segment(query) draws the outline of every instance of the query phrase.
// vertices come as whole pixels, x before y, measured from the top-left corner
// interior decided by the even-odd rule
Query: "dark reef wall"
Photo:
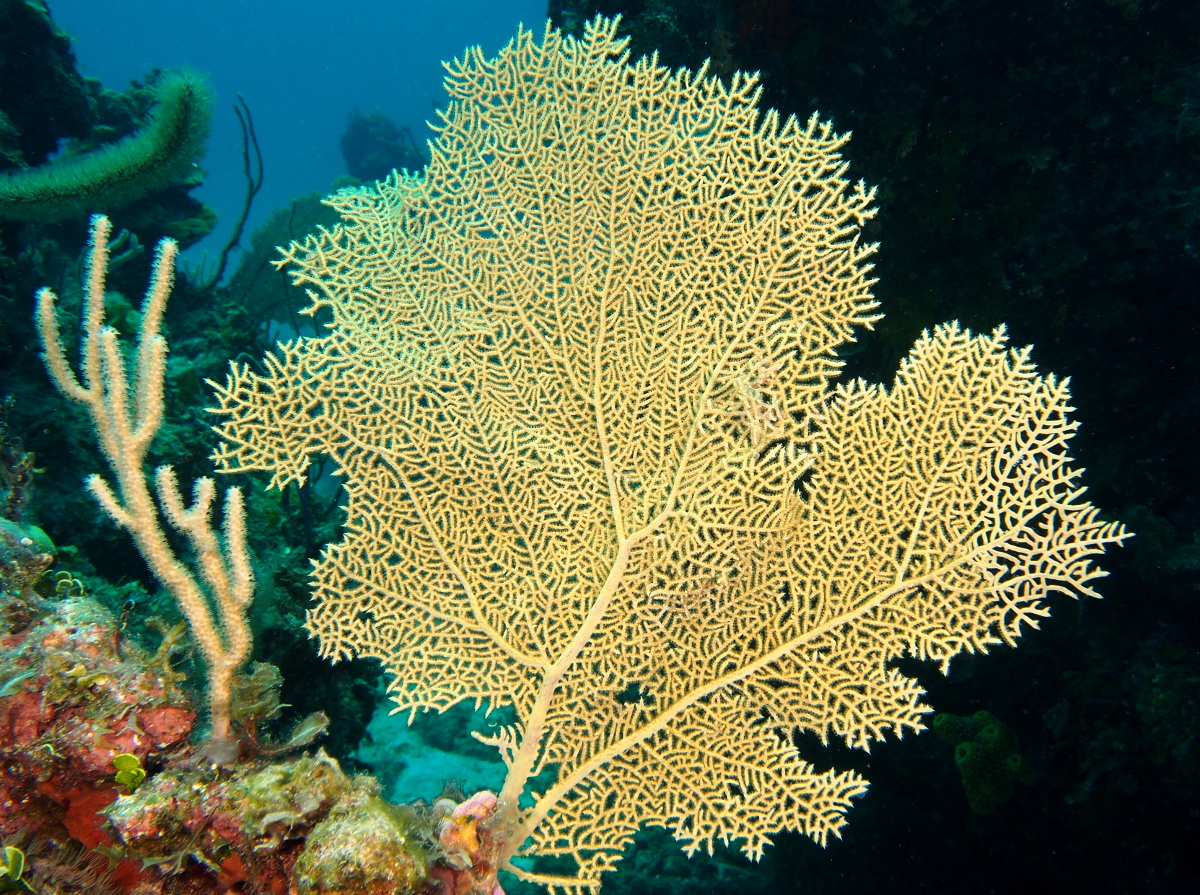
[[[851,176],[879,186],[880,213],[867,230],[880,243],[875,290],[888,317],[847,354],[847,374],[886,382],[921,328],[955,317],[976,330],[1007,324],[1017,343],[1033,343],[1040,368],[1071,376],[1082,429],[1074,445],[1094,501],[1139,534],[1128,546],[1105,557],[1104,603],[1056,602],[1053,618],[1017,649],[958,664],[946,680],[929,668],[920,675],[937,710],[966,715],[985,709],[1013,728],[1032,779],[987,817],[972,813],[950,747],[929,734],[856,757],[875,785],[851,815],[846,840],[822,853],[801,839],[784,839],[767,860],[775,885],[790,891],[840,892],[887,883],[889,891],[1086,891],[1178,891],[1194,884],[1199,868],[1194,844],[1200,822],[1200,492],[1195,444],[1200,428],[1200,54],[1200,4],[1140,0],[551,0],[554,24],[578,31],[593,15],[621,13],[634,56],[656,51],[665,65],[762,72],[763,104],[805,118],[815,109],[854,136],[847,149]],[[800,746],[818,764],[830,763],[827,749],[805,737]]]
[[[13,0],[0,0],[0,83],[4,88],[0,109],[0,170],[21,164],[36,165],[46,160],[57,148],[59,139],[85,137],[90,133],[93,119],[90,97],[83,79],[76,70],[69,37],[54,24],[42,4]]]

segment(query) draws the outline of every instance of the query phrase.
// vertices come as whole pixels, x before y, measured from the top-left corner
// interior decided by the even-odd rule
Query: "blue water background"
[[[154,68],[189,67],[208,74],[219,98],[207,156],[205,183],[192,194],[218,211],[218,229],[188,253],[193,263],[206,253],[211,259],[229,237],[245,193],[240,130],[232,107],[239,92],[251,108],[264,159],[265,179],[248,223],[247,236],[276,208],[307,192],[328,192],[331,180],[347,171],[338,143],[352,110],[379,110],[397,123],[410,126],[420,143],[433,135],[425,125],[446,102],[441,61],[461,56],[467,46],[478,45],[492,55],[514,36],[519,22],[540,34],[545,23],[546,0],[347,0],[338,4],[313,0],[209,0],[187,3],[152,0],[50,0],[53,18],[72,36],[81,72],[118,91]]]

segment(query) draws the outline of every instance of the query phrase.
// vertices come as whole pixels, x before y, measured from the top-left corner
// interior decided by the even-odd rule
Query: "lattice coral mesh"
[[[578,41],[548,29],[540,45],[525,31],[492,61],[473,51],[447,68],[451,98],[426,172],[331,196],[345,223],[286,250],[294,276],[333,317],[328,336],[282,344],[265,377],[237,367],[219,390],[224,468],[271,470],[275,484],[301,479],[313,454],[335,457],[348,490],[345,537],[317,562],[308,625],[326,657],[378,656],[395,676],[391,692],[400,709],[444,708],[465,698],[515,706],[520,724],[498,737],[511,764],[535,710],[547,713],[537,757],[558,779],[527,812],[525,853],[572,856],[579,866],[575,881],[527,875],[566,889],[594,887],[640,824],[667,825],[690,851],[726,838],[757,857],[773,832],[793,827],[824,843],[867,782],[853,773],[816,773],[790,746],[797,726],[864,748],[886,732],[920,728],[920,688],[888,664],[902,654],[941,661],[1017,637],[1022,622],[1036,623],[1047,591],[1091,594],[1092,558],[1125,535],[1084,503],[1065,449],[1072,432],[1065,383],[1037,376],[1025,352],[948,325],[919,340],[891,389],[855,383],[829,391],[838,348],[875,319],[861,226],[873,213],[873,193],[844,181],[843,135],[757,109],[754,77],[720,81],[626,58],[613,23],[598,19]]]

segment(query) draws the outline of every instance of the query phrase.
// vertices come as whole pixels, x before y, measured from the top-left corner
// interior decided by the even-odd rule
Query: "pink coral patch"
[[[146,735],[154,748],[159,749],[171,746],[184,740],[192,731],[197,713],[186,708],[171,706],[163,706],[156,708],[142,711],[137,714],[137,724]]]

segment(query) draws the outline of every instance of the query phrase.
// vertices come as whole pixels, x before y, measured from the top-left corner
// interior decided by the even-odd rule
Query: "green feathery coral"
[[[60,159],[32,169],[0,174],[0,218],[31,221],[52,222],[123,207],[146,195],[184,181],[194,172],[196,161],[203,156],[212,116],[214,95],[206,79],[195,72],[182,71],[165,74],[154,87],[156,104],[145,126],[118,141],[77,156]]]

